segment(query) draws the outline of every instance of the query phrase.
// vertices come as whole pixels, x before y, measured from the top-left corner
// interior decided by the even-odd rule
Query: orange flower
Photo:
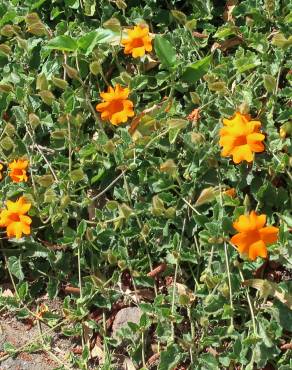
[[[232,119],[223,119],[223,124],[227,127],[223,127],[220,131],[220,139],[219,143],[223,148],[221,154],[222,157],[232,156],[234,163],[238,164],[243,161],[252,162],[254,159],[254,153],[263,152],[265,148],[262,142],[266,137],[260,132],[261,122],[251,120],[249,115],[244,115],[238,112],[237,111]]]
[[[200,108],[197,108],[193,110],[187,117],[188,120],[193,122],[193,124],[195,124],[199,121],[201,117],[200,112]]]
[[[3,169],[3,166],[0,162],[0,180],[3,178],[1,170]]]
[[[234,198],[236,195],[236,190],[233,188],[231,188],[226,190],[225,189],[224,194],[230,196],[228,197]]]
[[[266,245],[275,243],[277,241],[279,229],[275,227],[271,226],[264,227],[266,220],[266,215],[257,215],[254,210],[248,215],[241,215],[237,221],[233,223],[233,227],[240,233],[235,234],[231,239],[231,243],[237,246],[239,252],[248,256],[250,260],[255,260],[259,256],[265,258],[267,257],[267,249]]]
[[[134,28],[129,30],[127,30],[128,36],[128,38],[124,39],[123,38],[121,42],[123,46],[124,44],[124,53],[127,54],[131,54],[135,58],[144,56],[146,51],[151,53],[152,49],[152,39],[149,35],[149,29],[147,26],[141,25],[137,25],[139,26],[134,26]]]
[[[103,102],[96,105],[96,110],[101,113],[101,120],[108,120],[114,125],[118,125],[127,121],[129,117],[134,117],[133,105],[133,101],[127,99],[130,92],[129,88],[123,88],[118,84],[113,88],[109,86],[107,92],[100,93],[100,95],[103,100]]]
[[[46,304],[42,303],[37,309],[37,310],[35,314],[36,315],[35,317],[35,321],[37,320],[41,320],[43,318],[44,314],[48,312],[49,310],[48,306]]]
[[[8,165],[9,171],[10,169],[9,175],[11,178],[13,182],[26,182],[28,179],[26,172],[26,168],[28,167],[28,161],[26,160],[18,159],[17,161],[15,160],[11,163]]]
[[[8,208],[3,210],[0,213],[0,227],[6,227],[6,230],[8,238],[16,237],[18,239],[22,237],[22,234],[29,235],[30,233],[30,225],[32,221],[30,217],[25,214],[29,211],[32,203],[27,203],[24,197],[20,197],[16,202],[11,202],[13,201],[8,200],[6,204]]]

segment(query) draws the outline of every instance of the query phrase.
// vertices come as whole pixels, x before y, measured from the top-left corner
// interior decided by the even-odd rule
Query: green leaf
[[[193,83],[194,83],[204,76],[207,72],[209,68],[212,59],[212,55],[210,55],[194,63],[187,66],[185,71],[182,76],[182,79],[187,82],[192,84]]]
[[[162,65],[168,69],[172,69],[176,64],[176,52],[175,50],[169,41],[165,38],[161,36],[156,36],[154,40],[154,46],[156,54],[158,57]]]
[[[14,354],[17,351],[15,346],[8,342],[5,342],[3,345],[3,350],[8,353],[10,354]]]
[[[100,28],[98,29],[90,32],[84,35],[77,40],[78,49],[86,55],[90,54],[93,50],[97,44],[106,43],[113,39],[118,34],[112,31],[113,30]]]
[[[281,217],[283,220],[288,226],[288,227],[292,228],[292,217],[288,215],[281,215]]]
[[[8,259],[8,265],[11,273],[20,280],[22,280],[24,279],[24,275],[22,269],[21,263],[19,258],[15,256],[10,256]]]
[[[276,86],[276,82],[277,83],[275,78],[271,75],[266,74],[264,75],[263,76],[263,80],[266,91],[271,93],[275,90]]]
[[[77,236],[81,238],[83,237],[87,229],[87,224],[85,220],[83,218],[79,224],[77,230]]]
[[[20,124],[25,124],[27,120],[26,114],[25,113],[22,107],[16,106],[15,106],[10,110],[12,110],[15,116],[17,122],[22,123]]]
[[[20,299],[24,300],[26,297],[28,293],[29,285],[28,287],[28,282],[26,281],[21,283],[17,286],[17,288],[18,294],[20,298]]]
[[[173,345],[169,345],[166,350],[161,352],[160,362],[158,368],[158,370],[170,370],[174,369],[179,362],[181,357],[180,352],[177,346]]]
[[[47,47],[49,49],[51,49],[63,51],[75,51],[78,49],[78,45],[76,41],[77,40],[75,40],[69,36],[65,35],[61,35],[54,38],[48,42]]]
[[[292,309],[292,294],[290,294],[282,289],[281,288],[279,284],[262,279],[252,279],[248,280],[244,280],[243,285],[248,286],[250,286],[258,290],[259,290],[260,296],[264,298],[269,297],[267,296],[272,296],[278,300],[282,303],[288,306],[291,311]]]
[[[11,22],[17,15],[16,11],[14,10],[10,10],[8,11],[1,17],[0,22],[0,27],[1,27],[7,23]]]
[[[261,64],[261,60],[259,59],[255,53],[248,51],[245,54],[243,49],[241,49],[236,53],[236,57],[234,60],[234,65],[238,71],[238,72],[242,73],[246,71],[254,68],[260,65]]]
[[[77,168],[79,169],[72,170],[70,174],[70,178],[71,178],[73,182],[77,182],[81,181],[84,177],[84,173],[82,169],[81,168]]]
[[[292,44],[292,36],[289,36],[288,39],[281,33],[278,33],[274,35],[272,40],[271,43],[276,46],[284,49],[290,47]]]
[[[34,4],[29,8],[32,10],[39,8],[42,4],[46,2],[48,0],[40,0],[36,2],[34,0]]]
[[[96,8],[96,1],[94,0],[83,0],[84,6],[84,14],[87,16],[93,16],[95,12]]]
[[[57,295],[58,293],[59,281],[56,279],[50,277],[48,282],[47,289],[48,294],[50,299],[54,299]]]
[[[169,132],[169,140],[170,144],[173,144],[175,142],[178,135],[180,131],[180,129],[178,128],[172,128],[174,129],[170,129]]]

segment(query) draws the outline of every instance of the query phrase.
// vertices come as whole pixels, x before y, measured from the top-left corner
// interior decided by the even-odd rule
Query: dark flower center
[[[239,146],[248,144],[247,143],[247,139],[245,135],[241,136],[240,136],[236,138],[234,142],[234,146]]]
[[[12,221],[19,222],[20,220],[19,214],[17,213],[12,213],[9,217]]]
[[[137,38],[132,41],[132,46],[133,48],[137,48],[145,45],[144,44],[144,43],[142,38]]]

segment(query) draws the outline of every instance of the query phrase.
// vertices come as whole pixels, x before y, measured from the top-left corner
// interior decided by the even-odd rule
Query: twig
[[[69,285],[70,286],[65,286],[62,290],[67,294],[75,294],[80,295],[80,288],[78,287],[73,287]]]
[[[166,270],[167,266],[167,264],[166,263],[162,263],[162,264],[158,266],[154,269],[150,271],[147,275],[149,277],[155,277]]]

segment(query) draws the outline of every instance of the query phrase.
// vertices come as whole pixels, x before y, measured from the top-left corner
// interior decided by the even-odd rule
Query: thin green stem
[[[174,316],[175,307],[176,287],[177,278],[179,265],[180,253],[182,245],[183,237],[185,229],[186,219],[185,217],[183,223],[183,224],[180,241],[177,252],[175,268],[175,272],[174,276],[173,285],[172,297],[171,312],[172,316]],[[171,322],[172,336],[172,340],[174,343],[174,325],[173,318]]]
[[[229,259],[228,255],[227,244],[225,240],[224,241],[224,248],[225,260],[227,275],[228,281],[229,295],[230,303],[230,307],[232,311],[232,314],[230,320],[230,324],[233,329],[234,327],[234,320],[233,315],[234,311],[233,300],[233,295],[231,281],[231,277],[229,263]],[[218,175],[218,179],[220,195],[221,216],[222,221],[224,209],[223,206],[222,185],[221,187],[220,175],[219,170],[217,171]],[[223,233],[223,239],[224,237],[224,231]]]
[[[256,324],[254,311],[250,297],[249,292],[247,287],[246,289],[246,294],[250,311],[251,315],[252,321],[253,326],[254,334],[257,335],[257,329]],[[239,272],[242,282],[245,280],[242,272],[239,266]]]
[[[70,118],[68,114],[67,115],[67,119],[68,137],[68,163],[69,173],[71,173],[72,169],[72,144],[71,139],[72,141],[71,135],[71,131]]]
[[[145,355],[145,344],[144,329],[141,334],[141,354],[143,367],[146,368]]]
[[[81,252],[80,254],[81,244],[80,246],[79,244],[77,253],[78,269],[78,277],[80,292],[80,296],[81,300],[83,298],[82,283],[81,265]]]

